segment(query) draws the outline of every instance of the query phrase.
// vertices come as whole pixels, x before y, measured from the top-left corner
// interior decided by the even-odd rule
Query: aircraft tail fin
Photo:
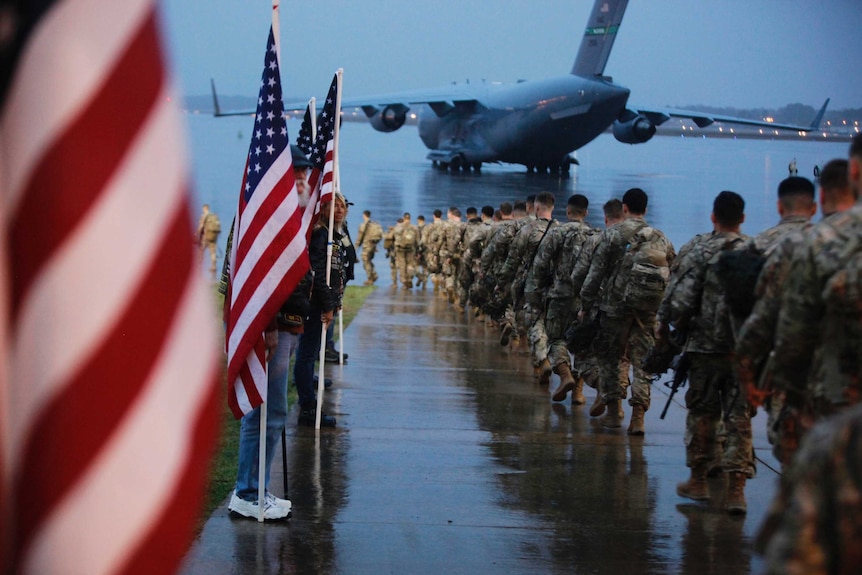
[[[212,93],[213,103],[214,116],[219,118],[222,114],[219,103],[215,86],[214,79],[211,78],[211,89]]]
[[[572,70],[571,74],[584,77],[602,76],[618,30],[629,0],[596,0]]]
[[[809,127],[809,130],[814,131],[819,129],[826,111],[828,105],[831,99],[832,98],[827,98],[823,105]]]

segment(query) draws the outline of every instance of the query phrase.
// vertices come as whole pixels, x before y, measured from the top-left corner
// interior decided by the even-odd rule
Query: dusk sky
[[[830,110],[862,106],[862,1],[851,0],[630,0],[605,73],[631,90],[630,103],[643,106],[690,106],[779,107],[796,101],[817,108],[831,96]],[[513,81],[566,74],[571,68],[593,4],[592,0],[446,0],[407,2],[399,0],[321,1],[281,0],[281,68],[285,95],[298,97],[323,96],[337,67],[344,68],[344,97],[359,97],[373,94],[443,86],[452,82]],[[175,75],[183,94],[208,94],[210,77],[215,79],[220,94],[257,96],[271,11],[271,0],[161,0]]]

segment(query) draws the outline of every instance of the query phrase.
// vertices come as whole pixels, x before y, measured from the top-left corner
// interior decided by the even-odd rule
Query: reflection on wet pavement
[[[326,366],[335,384],[325,397],[326,410],[338,417],[338,428],[320,431],[295,427],[295,413],[288,420],[289,497],[293,502],[293,519],[287,524],[260,525],[252,521],[231,520],[223,507],[210,518],[185,567],[185,574],[248,573],[697,573],[756,573],[760,561],[752,555],[751,541],[774,491],[776,474],[763,464],[747,488],[749,515],[741,519],[721,512],[724,477],[711,480],[712,503],[701,505],[676,497],[675,484],[687,477],[682,440],[685,411],[675,403],[664,421],[658,418],[666,397],[663,386],[654,386],[654,408],[647,413],[645,438],[630,438],[621,430],[604,430],[586,415],[588,407],[551,403],[547,390],[534,383],[527,352],[500,348],[496,331],[453,309],[428,291],[403,292],[379,286],[345,334],[344,348],[351,355],[347,366]],[[768,452],[761,418],[755,419],[755,445],[760,456]],[[273,464],[272,490],[281,496],[281,462]]]

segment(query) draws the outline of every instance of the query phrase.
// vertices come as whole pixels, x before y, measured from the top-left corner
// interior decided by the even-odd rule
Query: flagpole
[[[316,139],[317,135],[317,123],[316,102],[316,98],[312,96],[309,100],[308,107],[310,112],[311,134],[311,138],[312,142]]]
[[[267,407],[267,400],[260,405],[259,429],[258,492],[258,522],[264,522],[266,479],[266,467],[265,469],[266,451]],[[280,65],[280,44],[279,13],[279,4],[280,0],[273,0],[272,5],[272,27],[274,40],[276,48],[276,57]],[[268,383],[268,365],[269,353],[267,353],[264,364],[264,377]]]
[[[326,282],[329,287],[331,283],[331,262],[333,247],[335,200],[336,194],[340,193],[338,185],[338,153],[341,111],[341,97],[343,69],[339,68],[336,73],[336,95],[333,137],[333,195],[330,207],[327,252]],[[322,416],[322,405],[325,386],[323,371],[325,360],[326,334],[326,325],[321,333],[319,361],[320,372],[318,380],[318,398],[315,419],[315,429],[319,430]]]
[[[335,152],[336,147],[334,147],[333,160],[333,176],[334,190],[340,194],[340,168],[338,155]],[[339,365],[344,365],[343,348],[343,310],[339,310],[338,315],[338,328],[339,332],[338,336],[339,344]],[[340,110],[341,69],[339,69],[338,78],[338,83],[337,108],[339,116],[336,124],[340,124],[341,117]],[[337,146],[337,132],[340,127],[336,126],[336,134],[334,134],[335,146]]]

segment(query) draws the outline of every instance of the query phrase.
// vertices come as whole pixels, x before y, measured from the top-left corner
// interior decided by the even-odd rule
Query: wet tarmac
[[[345,366],[327,364],[327,375],[336,382],[325,396],[325,410],[338,418],[337,429],[296,428],[296,412],[290,413],[287,434],[289,497],[293,503],[293,518],[287,523],[263,524],[229,517],[225,502],[207,522],[181,570],[186,575],[311,573],[376,574],[501,573],[736,574],[761,572],[762,563],[752,550],[752,540],[777,487],[777,465],[769,453],[763,413],[753,420],[759,473],[745,488],[749,511],[745,517],[732,517],[721,510],[725,478],[711,480],[712,501],[702,505],[677,497],[674,485],[687,477],[682,436],[685,414],[680,393],[663,421],[658,418],[667,397],[667,388],[655,384],[644,438],[628,437],[623,430],[604,430],[586,412],[595,394],[586,389],[587,407],[551,403],[548,390],[534,383],[527,351],[509,351],[498,344],[496,330],[453,310],[444,300],[420,289],[408,292],[381,285],[373,292],[343,337],[349,360]],[[282,496],[281,462],[279,456],[273,466],[272,491]]]

